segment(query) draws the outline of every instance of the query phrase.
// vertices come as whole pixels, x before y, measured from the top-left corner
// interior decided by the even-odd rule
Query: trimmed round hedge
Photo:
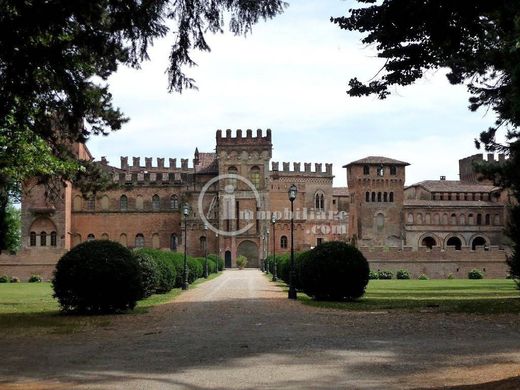
[[[156,273],[155,293],[163,294],[168,292],[176,286],[176,281],[177,273],[175,265],[170,252],[162,251],[157,249],[147,248],[141,248],[134,251],[137,256],[143,255],[149,257],[152,262],[153,262]]]
[[[95,240],[79,244],[68,252],[58,261],[52,282],[55,298],[59,301],[62,311],[88,314],[99,313],[110,313],[134,308],[137,301],[143,297],[144,293],[139,262],[130,250],[115,242],[107,240]]]
[[[299,257],[300,261],[299,268],[298,283],[301,283],[301,287],[306,294],[318,300],[353,300],[361,297],[364,293],[369,280],[369,265],[366,259],[358,249],[348,244],[338,241],[331,241],[319,245],[304,255]]]

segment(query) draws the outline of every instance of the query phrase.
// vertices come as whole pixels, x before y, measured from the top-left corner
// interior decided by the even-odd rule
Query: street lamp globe
[[[297,192],[297,188],[295,184],[292,184],[289,189],[288,192],[289,199],[291,202],[292,203],[296,198]]]

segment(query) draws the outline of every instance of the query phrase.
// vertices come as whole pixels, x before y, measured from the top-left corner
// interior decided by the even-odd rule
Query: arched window
[[[204,250],[206,247],[206,238],[205,236],[201,236],[199,239],[199,249]]]
[[[107,233],[103,233],[101,236],[101,240],[109,240],[109,235]]]
[[[40,234],[40,246],[46,246],[47,244],[47,233],[44,231],[43,230]]]
[[[174,232],[170,237],[170,250],[172,251],[176,251],[177,249],[177,236]]]
[[[160,198],[156,193],[152,198],[152,210],[156,211],[159,210],[160,210]]]
[[[287,248],[288,246],[288,241],[287,236],[283,235],[285,236],[281,236],[280,240],[280,244],[281,248]]]
[[[363,174],[365,175],[369,175],[370,173],[370,169],[368,165],[364,165],[363,168]]]
[[[377,169],[377,175],[382,177],[383,175],[384,177],[384,169],[383,165],[380,165]]]
[[[36,246],[36,234],[33,230],[31,233],[30,231],[30,246]]]
[[[88,234],[87,239],[87,241],[91,241],[95,240],[95,235],[91,233],[92,234]]]
[[[50,244],[52,247],[56,247],[57,245],[57,235],[56,231],[52,231],[50,235]]]
[[[108,196],[106,195],[104,195],[101,199],[101,208],[103,211],[107,211],[108,210],[110,205],[109,206],[110,201]]]
[[[374,192],[372,192],[371,197],[371,201],[374,202],[376,201],[376,193]]]
[[[434,248],[432,247],[437,245],[436,242],[436,240],[432,237],[429,236],[422,239],[421,245],[428,248],[429,249],[431,249]]]
[[[382,230],[384,228],[384,224],[385,220],[384,214],[380,213],[379,212],[376,216],[376,226],[378,230]]]
[[[468,223],[469,225],[473,225],[474,223],[474,218],[473,214],[469,214],[468,217]]]
[[[159,234],[155,233],[152,236],[152,248],[157,249],[161,248],[160,247],[160,239]]]
[[[382,194],[383,193],[379,192],[377,194],[377,201],[380,202],[382,201]]]
[[[414,220],[414,218],[413,213],[408,213],[407,219],[407,223],[409,224],[413,224]]]
[[[390,175],[397,175],[397,167],[395,166],[391,166],[390,169]]]
[[[87,210],[90,211],[95,211],[95,198],[96,197],[92,196],[87,200]]]
[[[455,213],[452,213],[450,219],[451,217],[451,223],[452,225],[456,225],[457,223],[457,217]]]
[[[491,223],[490,214],[486,214],[485,217],[485,225],[490,225]]]
[[[315,206],[316,210],[324,210],[324,197],[323,193],[316,193],[315,196]]]
[[[81,211],[82,209],[82,205],[83,201],[81,196],[77,195],[76,195],[73,200],[73,211]]]
[[[499,214],[495,214],[494,219],[494,225],[499,225],[501,224],[500,220],[500,216]]]
[[[395,193],[391,192],[389,194],[389,202],[394,202],[394,194]]]
[[[389,193],[385,192],[383,194],[383,202],[388,202],[388,194]]]
[[[477,218],[476,220],[477,225],[482,225],[482,214],[478,213],[480,214],[477,214]]]
[[[123,211],[127,211],[128,209],[128,197],[125,195],[121,195],[120,200],[120,210]]]
[[[461,250],[462,243],[460,239],[457,237],[452,237],[448,239],[446,245],[449,247],[454,247],[455,250]]]
[[[228,169],[228,174],[231,175],[238,175],[238,169],[234,166],[230,166]],[[228,184],[234,186],[232,187],[236,187],[237,183],[237,179],[235,178],[229,178],[228,183]]]
[[[260,168],[255,166],[256,167],[252,167],[250,171],[250,179],[255,188],[259,189],[260,187]]]
[[[119,242],[122,246],[127,247],[128,243],[127,242],[127,235],[124,233],[123,232],[120,236]]]
[[[136,198],[136,209],[139,210],[143,210],[144,205],[143,198],[141,195],[138,195]]]
[[[472,250],[476,250],[477,247],[484,247],[485,249],[486,244],[486,240],[482,237],[478,236],[474,238],[472,242]]]
[[[370,192],[366,192],[365,197],[366,202],[370,202]]]
[[[170,207],[173,211],[174,210],[178,209],[178,199],[177,195],[172,195],[170,198]]]
[[[144,247],[145,244],[144,235],[139,233],[139,234],[136,235],[135,240],[135,246],[136,248],[140,248]]]
[[[416,217],[416,220],[417,224],[422,225],[423,223],[423,215],[420,213],[418,213]]]

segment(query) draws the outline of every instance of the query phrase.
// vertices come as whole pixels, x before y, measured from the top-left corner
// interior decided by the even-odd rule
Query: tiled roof
[[[382,156],[369,156],[352,162],[342,167],[348,167],[346,166],[357,164],[357,165],[362,164],[376,165],[380,164],[389,165],[397,165],[406,166],[410,165],[409,163]]]
[[[348,196],[349,194],[348,188],[346,187],[335,187],[337,188],[333,188],[333,196]]]
[[[478,183],[474,184],[470,183],[465,183],[460,181],[444,180],[428,180],[413,184],[407,188],[418,186],[422,186],[427,190],[431,192],[489,192],[500,189],[495,186],[482,184]]]
[[[200,152],[198,158],[199,156],[199,163],[197,166],[197,172],[200,173],[213,173],[218,172],[218,166],[216,157],[216,153],[204,153]]]

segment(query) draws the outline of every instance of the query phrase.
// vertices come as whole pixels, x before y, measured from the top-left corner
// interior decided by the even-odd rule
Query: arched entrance
[[[487,243],[486,239],[480,236],[476,236],[472,241],[472,246],[471,244],[472,250],[474,250],[478,247],[485,247]]]
[[[244,255],[247,259],[247,268],[255,268],[259,267],[258,251],[258,247],[254,242],[249,240],[245,240],[238,245],[237,252],[237,256]]]
[[[459,237],[451,237],[447,240],[446,245],[446,246],[450,247],[454,247],[455,250],[461,250],[462,243]]]
[[[232,266],[232,262],[231,251],[227,250],[229,251],[225,251],[225,268],[231,268]]]

